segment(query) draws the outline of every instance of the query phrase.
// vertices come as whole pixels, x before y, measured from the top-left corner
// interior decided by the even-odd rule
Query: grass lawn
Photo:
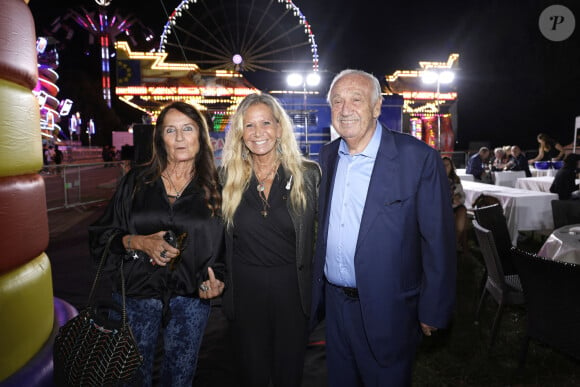
[[[518,370],[518,362],[526,327],[526,306],[505,306],[503,312],[494,345],[490,350],[489,344],[490,332],[497,305],[491,296],[487,297],[481,312],[478,325],[474,324],[475,311],[481,294],[480,284],[484,271],[483,260],[478,248],[475,236],[471,230],[469,239],[470,251],[458,257],[457,300],[455,317],[450,329],[438,332],[433,338],[425,338],[418,354],[414,376],[414,386],[580,386],[580,362],[532,340],[528,350],[526,365],[523,370]],[[537,252],[545,238],[537,235],[528,236],[526,240],[519,243],[518,247],[531,252]]]

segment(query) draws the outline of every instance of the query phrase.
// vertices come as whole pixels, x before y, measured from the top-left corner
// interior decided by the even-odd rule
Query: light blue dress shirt
[[[351,155],[345,141],[341,138],[338,152],[339,158],[332,194],[327,241],[326,257],[324,270],[327,280],[333,284],[345,287],[356,287],[354,260],[360,225],[365,204],[369,185],[382,134],[382,126],[377,123],[376,130],[366,148],[360,153]]]

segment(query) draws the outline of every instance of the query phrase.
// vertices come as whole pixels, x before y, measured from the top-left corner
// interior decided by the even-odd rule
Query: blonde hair
[[[222,193],[222,214],[228,228],[233,226],[234,215],[241,201],[243,193],[248,187],[252,176],[252,157],[243,141],[243,117],[250,106],[257,104],[264,104],[270,109],[280,128],[281,135],[277,150],[279,159],[286,174],[292,177],[292,188],[290,194],[290,204],[295,211],[302,211],[306,205],[306,198],[303,177],[303,158],[299,150],[295,137],[291,120],[278,101],[269,94],[250,94],[241,101],[230,121],[230,129],[226,135],[223,153],[222,163],[225,174],[225,180]]]

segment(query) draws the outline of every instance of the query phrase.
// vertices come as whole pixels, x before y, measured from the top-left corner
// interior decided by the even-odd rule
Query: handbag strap
[[[94,292],[99,281],[102,273],[102,269],[107,258],[112,241],[119,233],[117,232],[110,235],[107,241],[100,260],[93,283],[90,292],[88,302],[89,307],[93,305]],[[126,326],[126,313],[125,290],[125,280],[123,272],[123,265],[125,259],[121,258],[120,272],[121,282],[122,306],[122,325],[124,329]]]

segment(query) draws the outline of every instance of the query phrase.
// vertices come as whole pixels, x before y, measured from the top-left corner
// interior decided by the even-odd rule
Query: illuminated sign
[[[60,116],[66,116],[69,114],[73,104],[73,101],[69,99],[66,99],[61,102],[61,103],[60,111],[59,112]]]
[[[256,89],[248,88],[222,87],[180,87],[142,86],[129,86],[125,87],[117,87],[115,90],[117,95],[122,96],[244,96],[255,93]]]
[[[442,100],[451,101],[457,99],[457,92],[450,92],[440,93],[424,91],[404,91],[401,93],[405,100],[409,99],[420,100]]]

